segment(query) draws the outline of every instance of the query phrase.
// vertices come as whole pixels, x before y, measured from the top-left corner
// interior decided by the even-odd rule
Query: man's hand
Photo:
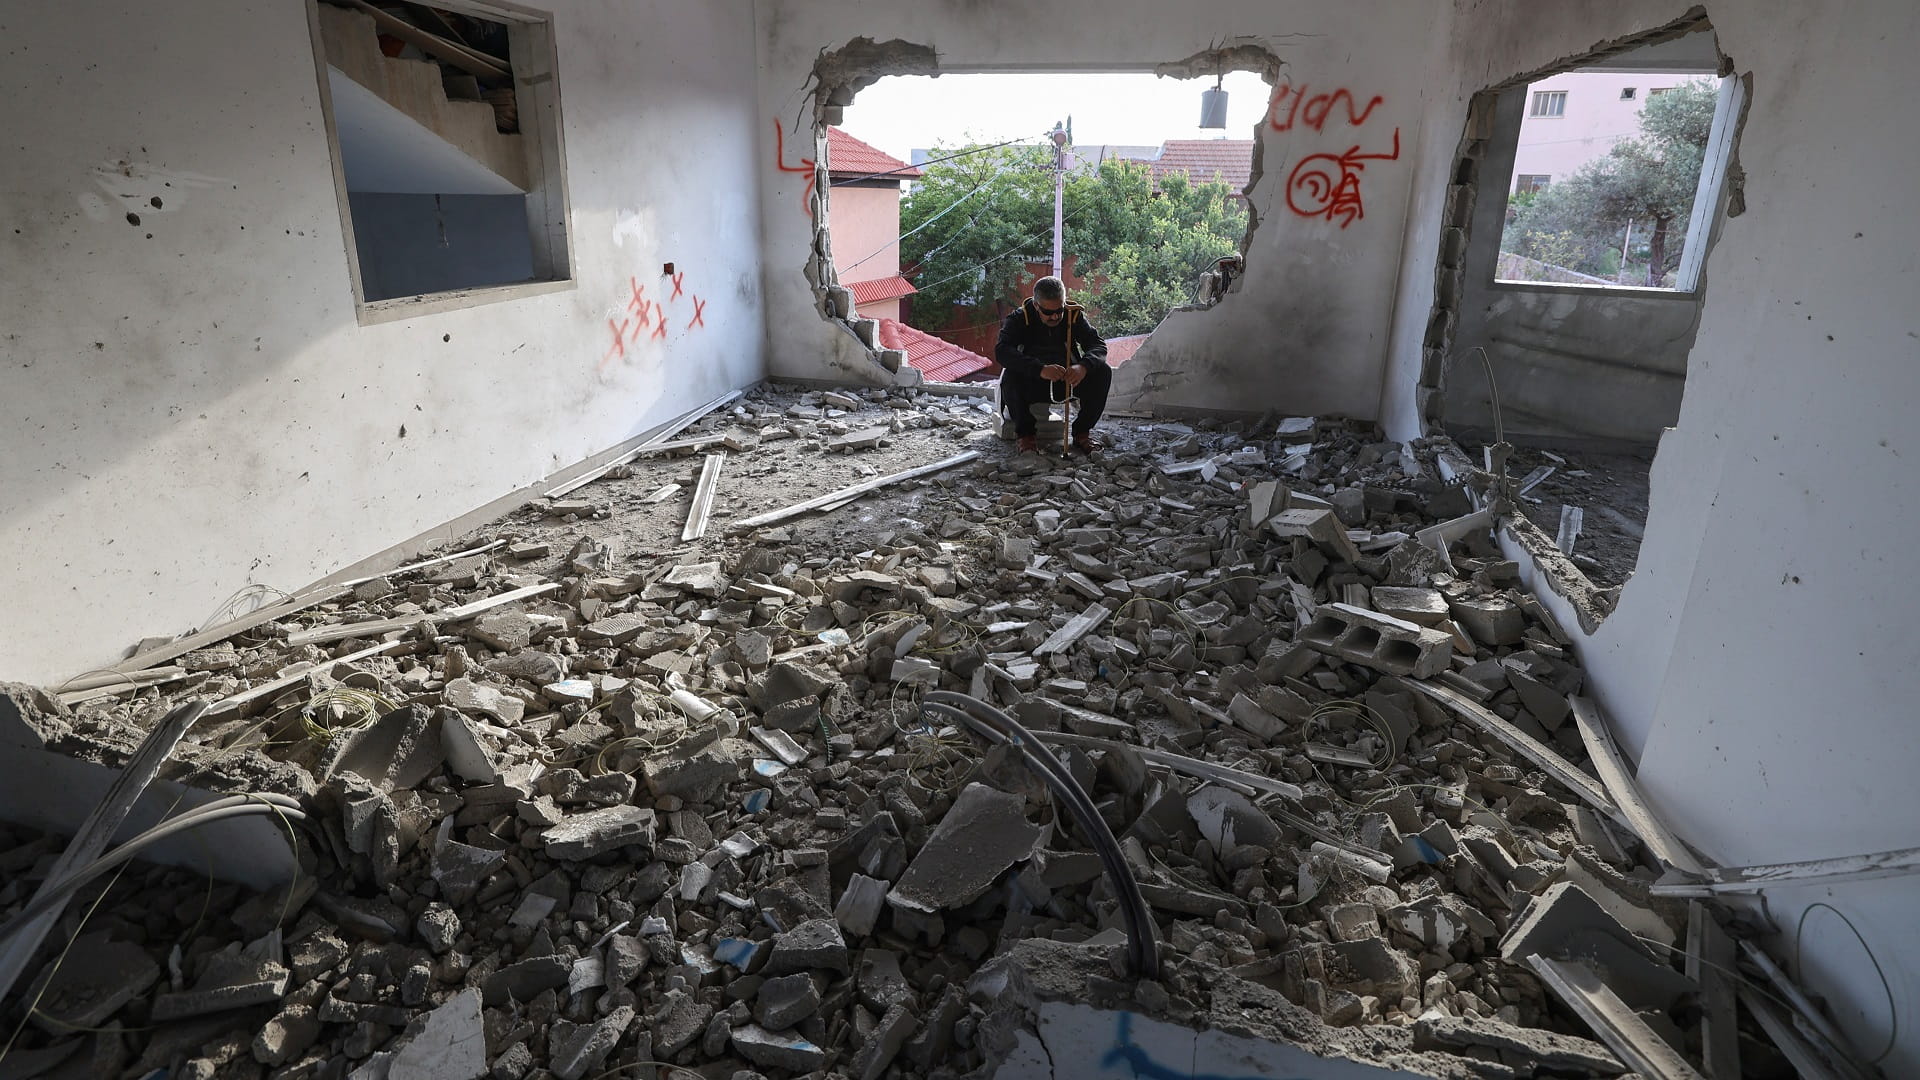
[[[1067,371],[1065,377],[1069,387],[1077,387],[1085,378],[1088,370],[1085,364],[1073,364]]]
[[[1069,371],[1066,367],[1056,364],[1051,364],[1041,367],[1040,374],[1042,378],[1051,381],[1059,381],[1069,379]]]

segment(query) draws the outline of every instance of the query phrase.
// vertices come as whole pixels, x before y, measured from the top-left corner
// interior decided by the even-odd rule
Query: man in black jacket
[[[1002,406],[1009,409],[1022,452],[1037,451],[1037,425],[1030,406],[1050,400],[1066,388],[1078,399],[1072,426],[1072,447],[1089,455],[1098,448],[1089,434],[1102,415],[1112,376],[1105,342],[1086,319],[1083,307],[1066,301],[1063,281],[1050,275],[1035,282],[1032,296],[1002,322],[994,356],[1003,369],[1000,382]],[[1050,388],[1048,383],[1065,383],[1065,388]]]

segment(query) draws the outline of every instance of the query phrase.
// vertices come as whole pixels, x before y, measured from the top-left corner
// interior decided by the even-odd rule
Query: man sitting
[[[1031,406],[1049,402],[1056,396],[1048,384],[1065,382],[1066,394],[1078,399],[1072,423],[1072,447],[1079,452],[1092,455],[1098,447],[1089,435],[1102,414],[1112,378],[1105,342],[1087,320],[1082,306],[1066,301],[1063,281],[1050,275],[1035,282],[1032,296],[1002,322],[994,355],[1002,370],[1000,385],[1002,405],[1010,411],[1021,452],[1038,452],[1037,423]]]

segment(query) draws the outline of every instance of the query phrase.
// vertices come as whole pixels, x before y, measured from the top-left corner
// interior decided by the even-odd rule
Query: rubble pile
[[[1427,448],[1384,442],[1360,426],[1307,419],[1244,427],[1114,424],[1118,445],[1091,463],[988,450],[970,467],[918,482],[912,513],[885,519],[859,551],[823,543],[832,514],[639,558],[588,527],[608,517],[595,488],[531,508],[489,531],[502,547],[362,584],[341,600],[180,658],[196,679],[66,709],[38,695],[72,740],[115,737],[183,696],[220,701],[280,680],[287,688],[212,712],[193,729],[171,775],[276,789],[305,800],[296,881],[260,897],[182,870],[132,870],[33,993],[41,1002],[13,1053],[60,1054],[67,1075],[291,1078],[668,1077],[991,1075],[992,965],[1065,948],[1106,973],[1086,988],[1143,1013],[1204,1023],[1242,986],[1291,1040],[1365,1031],[1337,1052],[1441,1076],[1616,1075],[1627,1067],[1550,1007],[1540,979],[1502,939],[1570,887],[1634,909],[1638,935],[1685,927],[1685,914],[1652,902],[1630,838],[1446,698],[1468,701],[1578,765],[1585,752],[1567,702],[1583,682],[1564,635],[1480,529],[1428,543],[1415,534],[1473,511],[1467,492],[1434,477]],[[1115,833],[1157,921],[1170,972],[1161,985],[1129,982],[1115,893],[1091,847],[1015,754],[922,718],[915,702],[933,688],[963,691],[1005,709],[1052,746]],[[789,412],[763,392],[702,425],[752,448],[783,432],[839,455],[920,426],[962,438],[992,423],[974,403],[879,392],[812,394]],[[22,905],[60,845],[0,835],[0,918]],[[517,589],[525,597],[469,615],[461,609]],[[645,460],[622,470],[650,492]]]

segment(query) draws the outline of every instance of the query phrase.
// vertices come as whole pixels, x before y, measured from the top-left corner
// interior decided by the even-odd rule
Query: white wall
[[[742,384],[763,372],[756,174],[765,110],[755,103],[752,11],[746,1],[699,4],[554,0],[573,242],[573,285],[537,295],[363,327],[357,319],[305,5],[204,2],[172,6],[83,0],[9,10],[0,85],[17,106],[0,159],[0,502],[0,589],[9,630],[0,641],[0,677],[50,681],[114,660],[139,636],[188,629],[249,581],[290,590],[471,510]],[[669,334],[611,351],[608,318],[624,319],[633,278],[651,299],[668,299],[664,261],[684,272],[685,296],[669,304]],[[705,300],[704,326],[690,329],[692,296]]]
[[[1261,221],[1241,290],[1210,312],[1174,314],[1116,377],[1114,408],[1158,404],[1237,411],[1341,414],[1371,418],[1377,413],[1412,165],[1417,160],[1429,45],[1447,13],[1443,7],[1372,0],[1347,4],[1221,0],[1198,17],[1192,8],[1150,0],[1060,0],[1046,8],[1047,23],[1061,32],[1035,32],[1033,5],[1013,2],[878,5],[847,0],[794,3],[760,0],[763,137],[771,152],[774,122],[790,129],[795,116],[810,117],[810,99],[801,92],[817,56],[862,36],[881,42],[896,38],[935,48],[943,71],[1149,70],[1156,63],[1181,60],[1239,34],[1262,41],[1286,63],[1285,77],[1312,94],[1347,89],[1367,123],[1353,128],[1343,105],[1323,130],[1266,131],[1265,177],[1251,202]],[[763,173],[769,321],[780,330],[768,347],[773,374],[809,378],[872,378],[873,365],[842,329],[811,314],[818,307],[801,270],[807,260],[810,222],[799,206],[806,175],[777,171],[769,153]],[[1365,216],[1347,225],[1291,213],[1282,192],[1301,159],[1360,145],[1362,153],[1390,153],[1395,129],[1401,130],[1399,160],[1365,162],[1359,176]],[[788,132],[787,166],[811,155]],[[1205,80],[1170,85],[1170,92],[1198,95]],[[1384,100],[1369,113],[1365,106],[1376,94]]]
[[[1721,48],[1752,81],[1752,105],[1739,146],[1748,211],[1726,222],[1706,265],[1706,296],[1677,427],[1665,437],[1653,470],[1651,510],[1638,570],[1612,615],[1580,649],[1593,685],[1634,753],[1648,794],[1684,837],[1723,864],[1803,859],[1920,845],[1920,743],[1911,680],[1920,656],[1912,628],[1920,597],[1908,548],[1920,511],[1920,281],[1915,274],[1920,224],[1909,197],[1920,160],[1915,121],[1880,104],[1914,99],[1920,80],[1906,47],[1920,32],[1920,10],[1904,0],[1863,0],[1811,9],[1783,0],[1732,0],[1709,7]],[[1383,411],[1396,437],[1419,433],[1414,396],[1440,229],[1438,208],[1472,92],[1680,16],[1684,6],[1645,1],[1552,11],[1516,0],[1460,0],[1447,69],[1438,73],[1418,191]],[[1920,883],[1911,877],[1769,893],[1769,911],[1789,931],[1808,902],[1821,898],[1852,918],[1893,983],[1900,1043],[1882,1065],[1888,1076],[1920,1075],[1920,942],[1910,934]],[[1808,982],[1829,1000],[1867,1054],[1885,1045],[1891,1021],[1880,981],[1841,922],[1822,910],[1810,919],[1803,951]]]

